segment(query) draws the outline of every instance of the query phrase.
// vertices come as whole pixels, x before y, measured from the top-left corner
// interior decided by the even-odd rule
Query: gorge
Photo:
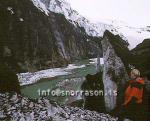
[[[117,121],[117,118],[110,116],[109,114],[116,106],[121,104],[123,100],[123,95],[125,84],[129,79],[128,75],[132,67],[138,68],[146,81],[146,92],[145,100],[148,101],[150,96],[150,64],[150,38],[149,28],[133,28],[121,26],[119,30],[117,26],[102,23],[98,25],[91,23],[85,18],[81,16],[64,1],[60,0],[6,0],[0,2],[0,120],[10,120],[29,121],[40,120],[69,121],[83,121],[87,120],[96,121]],[[42,97],[37,94],[38,89],[45,90],[49,89],[58,91],[65,90],[88,90],[93,89],[102,90],[109,94],[99,97],[93,97],[91,98],[79,96],[73,97],[52,97],[54,96]],[[138,39],[142,37],[142,43],[138,43],[136,47],[132,49],[128,46],[132,45],[131,40],[126,34],[121,31],[122,27],[135,33]],[[118,95],[109,95],[110,90],[113,91],[117,91]],[[149,102],[145,102],[145,106],[149,107]],[[141,32],[141,35],[137,34],[137,30]],[[148,110],[146,115],[150,115]]]

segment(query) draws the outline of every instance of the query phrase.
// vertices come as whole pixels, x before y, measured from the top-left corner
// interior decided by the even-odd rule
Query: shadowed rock
[[[131,51],[134,56],[134,58],[133,65],[141,71],[142,76],[146,76],[150,81],[150,39],[145,39],[145,40],[132,50]]]
[[[98,111],[99,112],[105,112],[104,94],[104,87],[102,79],[102,72],[98,72],[97,74],[93,75],[88,74],[86,77],[86,81],[83,83],[81,87],[84,92],[85,90],[84,97],[84,102],[83,104],[85,109]],[[86,92],[87,91],[89,91],[89,94],[91,90],[93,94],[91,94],[87,95]],[[97,91],[98,95],[96,93]]]
[[[0,63],[0,92],[13,92],[11,91],[20,93],[20,87],[19,82],[17,76],[8,66],[1,62]]]

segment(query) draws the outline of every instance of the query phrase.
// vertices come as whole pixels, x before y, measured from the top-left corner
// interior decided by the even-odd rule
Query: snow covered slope
[[[130,45],[129,46],[130,49],[135,48],[138,44],[143,42],[144,39],[149,38],[150,38],[150,27],[141,28],[137,28],[129,26],[128,25],[128,24],[124,22],[112,21],[110,22],[112,23],[108,23],[114,26],[114,28],[116,28],[118,32],[123,34],[127,39]]]
[[[98,36],[102,37],[105,30],[109,30],[110,31],[114,34],[118,34],[123,37],[123,39],[128,41],[129,43],[129,48],[131,49],[135,47],[140,43],[146,38],[150,38],[150,27],[141,28],[137,28],[131,27],[122,22],[111,21],[110,23],[106,22],[105,24],[104,22],[98,23],[93,23],[89,21],[89,20],[82,16],[76,11],[72,9],[69,3],[68,3],[64,0],[32,0],[35,6],[41,10],[41,11],[45,12],[46,15],[48,15],[48,11],[52,11],[52,12],[64,14],[64,15],[66,18],[67,19],[76,26],[78,25],[79,26],[84,28],[88,35],[93,36]]]
[[[47,15],[47,10],[57,13],[65,14],[63,15],[72,23],[76,26],[79,25],[80,27],[84,27],[85,31],[89,34],[87,35],[94,36],[103,36],[104,31],[107,29],[111,31],[112,28],[112,30],[114,29],[112,25],[110,25],[102,23],[96,24],[92,23],[88,20],[82,16],[76,11],[71,8],[70,4],[66,2],[63,0],[32,0],[35,6],[39,8],[40,10],[45,12]],[[45,7],[43,7],[43,2],[45,5]]]

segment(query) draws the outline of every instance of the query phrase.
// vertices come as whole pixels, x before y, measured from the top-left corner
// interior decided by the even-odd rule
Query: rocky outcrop
[[[8,66],[1,62],[0,63],[0,92],[10,92],[14,91],[20,93],[20,87],[19,82],[17,76]]]
[[[110,111],[115,108],[116,105],[122,102],[123,96],[123,94],[121,94],[125,91],[123,91],[125,84],[126,81],[128,81],[128,76],[125,65],[124,64],[121,58],[121,57],[117,56],[120,55],[116,53],[115,46],[110,42],[112,41],[116,41],[119,39],[115,39],[116,37],[108,31],[106,31],[102,40],[103,57],[104,59],[103,77],[104,89],[105,95],[104,95],[106,110],[109,111]],[[122,42],[125,44],[126,44],[123,40]],[[124,46],[125,48],[125,45]]]
[[[149,108],[146,108],[150,105],[149,101],[150,97],[149,84],[150,86],[149,79],[149,60],[150,50],[149,52],[150,43],[149,45],[150,40],[148,39],[145,40],[135,48],[133,50],[129,51],[129,49],[127,47],[127,43],[120,38],[119,36],[115,36],[108,31],[106,31],[103,38],[102,43],[103,51],[104,61],[103,78],[105,94],[109,92],[109,90],[113,90],[117,89],[118,95],[116,96],[109,94],[104,96],[105,100],[105,104],[106,108],[108,111],[112,110],[115,106],[119,106],[122,102],[124,93],[125,82],[128,81],[128,77],[127,72],[129,73],[131,69],[130,70],[129,65],[134,65],[132,66],[140,70],[141,73],[143,78],[146,77],[145,80],[145,85],[143,97],[143,104],[141,109],[144,113],[140,115],[142,115],[142,119],[145,120],[149,120]]]
[[[21,0],[6,0],[0,2],[0,12],[1,10],[0,19],[0,57],[3,61],[17,72],[24,71],[32,71],[37,70],[54,67],[58,67],[66,65],[70,62],[76,59],[81,59],[95,56],[97,53],[95,48],[94,48],[97,44],[93,47],[93,43],[91,40],[99,41],[99,38],[89,37],[80,27],[76,26],[76,27],[67,20],[63,15],[54,13],[49,11],[47,15],[41,11],[35,6],[34,6],[32,1]]]
[[[130,71],[129,66],[129,65],[132,61],[132,57],[133,57],[128,47],[129,45],[130,44],[126,41],[122,39],[123,38],[118,35],[115,35],[110,32],[106,30],[104,34],[104,36],[106,36],[106,34],[109,39],[110,44],[112,45],[114,49],[117,56],[120,57],[125,66],[127,71]]]
[[[31,100],[15,93],[1,93],[0,96],[0,120],[3,121],[9,120],[30,121],[88,121],[116,121],[118,120],[114,118],[107,114],[99,113],[93,111],[85,110],[84,110],[80,108],[64,106],[61,106],[44,98],[43,98],[36,100]]]

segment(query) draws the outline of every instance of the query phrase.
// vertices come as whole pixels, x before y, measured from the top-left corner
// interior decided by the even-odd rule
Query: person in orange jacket
[[[145,80],[140,77],[140,73],[137,69],[133,69],[130,74],[131,80],[129,80],[128,84],[129,82],[129,84],[125,92],[125,99],[123,105],[126,106],[131,102],[134,97],[135,99],[135,103],[139,104],[143,103],[142,102],[143,93],[144,81]]]
[[[124,101],[122,105],[123,108],[121,109],[121,113],[119,117],[119,121],[123,121],[124,117],[128,117],[134,121],[139,121],[143,120],[140,118],[142,118],[140,113],[141,107],[143,100],[144,83],[144,79],[140,77],[140,71],[136,69],[133,69],[130,74],[130,76],[131,80],[128,81],[128,85],[125,91],[124,97]]]

